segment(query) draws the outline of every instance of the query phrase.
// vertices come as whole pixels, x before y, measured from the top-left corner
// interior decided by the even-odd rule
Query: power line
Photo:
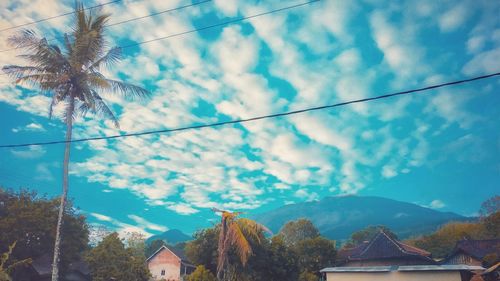
[[[123,49],[137,46],[153,42],[158,41],[164,40],[192,33],[209,29],[223,26],[251,19],[270,14],[304,6],[315,2],[319,2],[321,0],[314,0],[302,3],[284,7],[278,9],[272,10],[265,12],[235,19],[214,24],[178,33],[173,34],[166,36],[140,42],[138,42],[122,46],[117,46]],[[0,73],[0,76],[9,74],[7,73]]]
[[[106,27],[116,26],[119,25],[151,17],[175,11],[181,10],[187,8],[192,7],[210,2],[213,0],[205,0],[198,2],[172,8],[165,10],[160,11],[143,16],[132,18],[130,19],[117,22],[104,25]],[[0,50],[0,53],[11,51],[23,48],[24,47],[30,46],[35,44],[25,45],[27,46],[9,48],[9,49]],[[58,40],[64,39],[64,36],[58,36],[47,40],[47,42],[51,42],[60,39]]]
[[[285,112],[242,119],[206,124],[196,125],[171,129],[164,129],[142,132],[132,133],[119,135],[94,137],[77,139],[69,141],[62,140],[56,141],[15,144],[0,145],[0,148],[6,148],[23,147],[39,145],[61,144],[69,142],[73,143],[107,139],[114,139],[147,135],[176,132],[211,127],[217,127],[225,125],[241,123],[286,116],[298,114],[312,111],[316,111],[343,106],[351,104],[366,102],[398,96],[427,91],[434,89],[455,85],[469,83],[475,81],[491,78],[500,75],[500,72],[498,72],[466,79],[453,81],[404,91],[367,98],[354,100],[338,103]]]
[[[70,15],[76,13],[76,11],[71,11],[73,12],[69,12],[54,16],[49,17],[26,23],[6,28],[2,29],[0,29],[0,32],[9,31],[7,30],[17,29],[17,28],[35,24],[62,17]],[[111,4],[117,3],[123,1],[121,0],[116,0],[108,2],[89,7],[82,9],[84,10],[88,10],[105,6]]]

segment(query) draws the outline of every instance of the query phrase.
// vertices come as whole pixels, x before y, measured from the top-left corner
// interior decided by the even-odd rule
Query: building
[[[430,253],[426,251],[400,242],[392,238],[382,231],[381,231],[370,241],[361,244],[353,248],[341,249],[338,254],[339,264],[345,267],[348,266],[352,267],[375,266],[396,266],[419,265],[432,265],[437,264],[432,258]]]
[[[489,260],[489,262],[493,263],[497,262],[500,257],[500,239],[478,240],[465,239],[457,242],[454,249],[451,253],[443,262],[445,264],[456,264],[479,265],[483,265],[484,260],[489,254],[492,259],[495,259],[495,255],[497,260]]]
[[[422,280],[445,281],[469,281],[475,272],[485,270],[482,266],[476,265],[456,264],[441,265],[432,259],[431,253],[426,251],[403,243],[392,238],[385,233],[381,231],[371,240],[355,247],[341,250],[338,255],[340,266],[321,269],[321,271],[326,281],[392,281],[413,281]]]
[[[163,245],[154,253],[147,259],[147,264],[150,272],[154,280],[179,281],[184,280],[184,276],[190,274],[195,268],[195,266],[191,264],[181,251]]]
[[[474,271],[480,271],[485,269],[481,266],[459,265],[413,265],[409,266],[374,266],[352,267],[335,267],[322,269],[321,271],[326,278],[325,281],[420,281],[424,280],[441,281],[467,281],[471,280]]]

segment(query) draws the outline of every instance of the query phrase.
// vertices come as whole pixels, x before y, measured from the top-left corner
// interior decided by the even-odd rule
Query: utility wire
[[[315,2],[319,2],[321,0],[313,0],[306,2],[302,3],[284,7],[277,9],[249,16],[237,18],[235,19],[222,22],[186,31],[169,35],[167,36],[156,38],[149,40],[134,43],[122,46],[117,46],[122,49],[123,49],[141,45],[157,41],[164,40],[184,35],[217,27],[225,26],[230,24],[247,20],[274,13],[304,6]],[[0,76],[9,74],[4,72],[5,73],[0,73]]]
[[[207,2],[211,2],[213,0],[206,0],[198,2],[172,8],[165,10],[160,11],[143,16],[133,18],[121,21],[108,24],[104,25],[104,27],[108,27],[115,26],[147,18],[171,12],[176,11],[195,6],[207,3]],[[29,45],[18,47],[9,48],[9,49],[0,50],[0,53],[11,51],[23,48],[28,46],[35,45],[33,44],[29,44]],[[47,42],[51,42],[57,40],[61,40],[65,38],[64,36],[58,36],[47,40]]]
[[[70,15],[76,13],[76,11],[71,11],[73,12],[69,12],[54,16],[46,18],[41,19],[34,21],[18,25],[2,29],[0,29],[0,32],[2,32],[18,28],[43,22],[57,18],[58,18]],[[111,4],[117,3],[123,1],[121,0],[116,0],[108,2],[89,7],[83,9],[83,10],[87,10],[102,7]]]
[[[168,133],[211,127],[217,127],[232,124],[242,123],[285,116],[298,114],[307,112],[316,111],[338,107],[356,103],[360,103],[415,93],[428,91],[434,89],[446,87],[454,85],[469,83],[475,81],[491,78],[500,75],[500,72],[499,72],[489,74],[466,79],[453,81],[404,91],[367,98],[326,105],[279,113],[243,119],[239,119],[214,123],[196,125],[171,129],[164,129],[142,132],[124,134],[109,136],[102,136],[86,138],[76,139],[69,141],[61,140],[55,141],[13,144],[0,145],[0,148],[8,148],[34,146],[42,145],[61,144],[71,142],[73,143],[109,139],[115,139],[129,137],[133,137],[145,135]]]

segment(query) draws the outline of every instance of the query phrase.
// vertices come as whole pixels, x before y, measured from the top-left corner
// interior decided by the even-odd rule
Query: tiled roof
[[[475,240],[465,239],[457,242],[454,250],[451,255],[453,255],[458,252],[461,251],[475,258],[479,259],[483,259],[487,254],[495,253],[500,257],[500,239],[480,240]]]
[[[369,243],[363,243],[353,248],[344,249],[339,252],[339,258],[346,260],[369,260],[389,258],[407,258],[405,257],[421,258],[430,261],[432,261],[430,253],[426,251],[400,242],[390,237],[381,230]]]

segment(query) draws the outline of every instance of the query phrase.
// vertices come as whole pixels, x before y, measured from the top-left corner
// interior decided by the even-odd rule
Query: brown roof
[[[493,253],[497,254],[497,256],[500,256],[500,239],[478,240],[465,239],[457,242],[455,248],[449,256],[452,256],[459,252],[463,252],[477,259],[483,259],[487,255]]]
[[[369,260],[391,258],[416,258],[425,260],[429,262],[433,262],[430,253],[426,251],[400,242],[390,237],[381,230],[370,242],[363,243],[353,248],[343,249],[339,252],[339,258],[346,260]]]

